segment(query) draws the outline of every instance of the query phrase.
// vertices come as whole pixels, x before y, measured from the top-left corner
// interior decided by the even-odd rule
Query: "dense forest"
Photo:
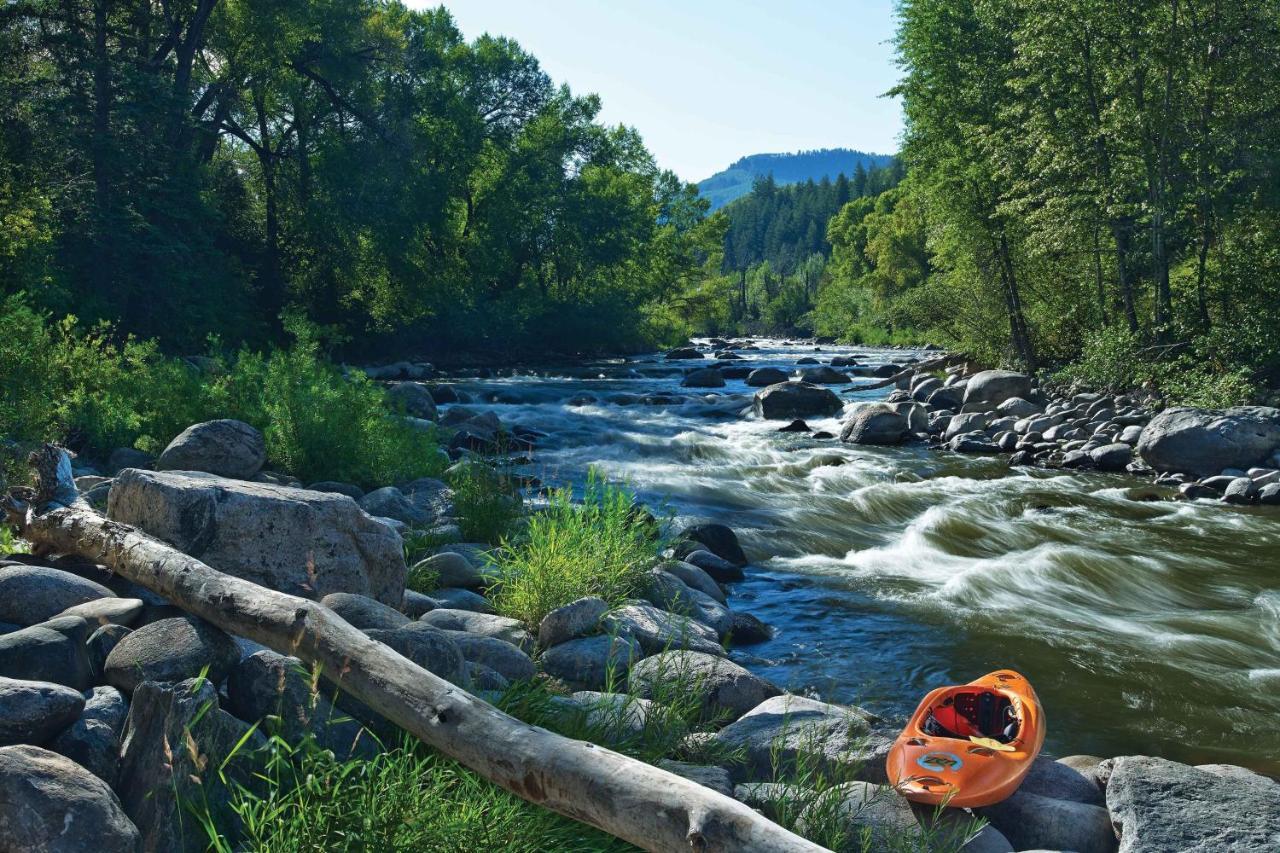
[[[840,174],[851,176],[860,169],[868,172],[889,166],[894,159],[892,155],[871,153],[843,148],[783,153],[766,153],[743,156],[726,169],[698,182],[699,193],[710,202],[712,210],[716,210],[751,192],[757,180],[770,176],[780,186],[810,181],[833,180]]]
[[[556,85],[513,40],[484,36],[467,43],[445,10],[416,11],[378,0],[267,5],[235,0],[55,3],[8,2],[0,12],[0,288],[56,315],[74,313],[86,324],[101,320],[179,350],[200,349],[210,334],[230,343],[276,341],[285,315],[300,315],[335,340],[356,341],[362,353],[390,350],[629,348],[684,333],[679,314],[665,306],[719,268],[720,228],[692,187],[658,169],[635,131],[596,122],[599,100]]]

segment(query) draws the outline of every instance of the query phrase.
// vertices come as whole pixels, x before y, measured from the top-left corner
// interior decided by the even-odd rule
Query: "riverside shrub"
[[[647,573],[657,560],[656,526],[636,513],[634,495],[627,489],[607,482],[592,470],[584,484],[581,503],[575,502],[571,487],[554,490],[545,509],[530,516],[523,536],[503,546],[498,555],[498,579],[491,593],[498,611],[536,628],[547,612],[585,596],[598,596],[613,606],[638,594],[647,580]]]
[[[306,481],[334,478],[372,487],[439,474],[445,463],[434,431],[413,425],[388,408],[383,390],[362,375],[348,376],[322,357],[314,334],[306,326],[294,325],[295,345],[262,353],[246,350],[229,357],[214,356],[207,371],[161,352],[155,341],[117,339],[111,327],[100,324],[83,331],[72,316],[57,322],[31,308],[20,295],[0,301],[0,438],[22,443],[57,440],[82,453],[104,455],[123,445],[157,453],[190,424],[216,418],[235,418],[252,424],[264,433],[271,466]],[[14,474],[21,469],[20,453],[10,453],[5,465]]]

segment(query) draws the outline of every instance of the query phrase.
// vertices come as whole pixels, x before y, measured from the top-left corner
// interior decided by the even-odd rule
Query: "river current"
[[[1280,509],[1228,507],[1216,502],[1153,501],[1154,486],[1135,477],[1009,468],[1002,457],[965,456],[918,445],[889,448],[857,446],[777,430],[784,423],[750,416],[751,392],[741,379],[714,390],[680,388],[683,369],[708,362],[665,362],[657,355],[558,369],[529,370],[493,379],[460,378],[457,386],[504,420],[546,432],[525,471],[549,483],[580,482],[591,466],[628,485],[650,506],[663,505],[680,522],[715,521],[735,528],[751,561],[746,580],[733,586],[729,606],[752,613],[777,629],[772,641],[732,651],[734,660],[787,688],[893,715],[907,715],[927,690],[1009,666],[1028,676],[1044,704],[1048,721],[1047,751],[1056,754],[1151,754],[1191,763],[1228,762],[1280,774]],[[798,358],[856,354],[864,365],[898,361],[911,353],[854,347],[812,347],[761,341],[736,365],[793,368]],[[882,399],[891,389],[857,390],[873,380],[855,379],[855,386],[832,386],[849,403]],[[809,420],[810,426],[839,434],[839,418]]]

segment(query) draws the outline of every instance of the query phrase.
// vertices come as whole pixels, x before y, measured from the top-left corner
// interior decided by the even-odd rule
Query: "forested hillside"
[[[875,154],[843,148],[789,153],[772,153],[751,155],[741,158],[725,170],[699,182],[698,187],[701,195],[710,201],[713,211],[749,193],[758,179],[771,176],[778,185],[786,185],[808,181],[835,180],[840,173],[852,177],[859,169],[870,171],[890,165],[893,160],[892,155]]]
[[[1101,386],[1152,383],[1186,399],[1241,400],[1259,383],[1274,382],[1280,363],[1280,85],[1280,19],[1274,3],[1251,0],[1233,4],[1180,0],[1119,5],[1099,2],[903,0],[897,46],[906,75],[898,90],[906,107],[908,175],[902,187],[873,205],[855,204],[832,223],[837,291],[848,323],[909,326],[955,343],[989,360],[1050,367],[1076,361],[1073,373]]]
[[[599,101],[554,84],[532,56],[508,39],[485,37],[467,43],[445,10],[417,11],[379,0],[263,6],[241,0],[184,0],[159,4],[8,3],[0,14],[0,287],[58,315],[69,312],[190,351],[215,334],[225,343],[275,341],[285,313],[300,315],[367,353],[395,349],[568,349],[644,346],[685,332],[663,305],[718,267],[721,236],[693,189],[657,167],[635,132],[598,123]]]

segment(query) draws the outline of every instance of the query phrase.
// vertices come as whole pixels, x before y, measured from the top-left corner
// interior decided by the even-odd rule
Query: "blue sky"
[[[636,126],[662,166],[691,181],[705,178],[746,154],[845,146],[883,153],[896,152],[902,123],[898,103],[879,96],[896,83],[898,72],[892,61],[893,3],[889,0],[733,0],[456,0],[445,3],[468,39],[486,32],[512,37],[533,53],[556,82],[567,82],[577,92],[599,94],[603,101],[602,121]]]

